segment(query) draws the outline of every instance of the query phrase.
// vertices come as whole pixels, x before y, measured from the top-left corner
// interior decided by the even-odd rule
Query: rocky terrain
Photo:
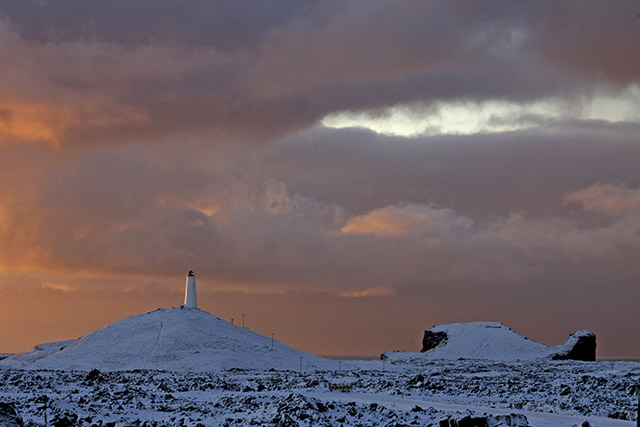
[[[437,361],[417,365],[405,362],[362,361],[357,369],[346,371],[323,371],[309,372],[231,369],[222,371],[193,373],[147,370],[105,372],[0,369],[0,397],[4,404],[14,408],[25,426],[228,426],[261,425],[286,426],[441,426],[556,426],[589,425],[594,426],[635,425],[637,399],[631,392],[640,379],[640,364],[633,362],[571,362],[567,361],[531,362]]]

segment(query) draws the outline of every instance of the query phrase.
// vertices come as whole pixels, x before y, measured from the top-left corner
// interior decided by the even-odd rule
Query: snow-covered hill
[[[158,310],[126,318],[91,333],[74,341],[67,341],[39,345],[28,351],[0,361],[0,367],[32,369],[89,370],[96,368],[105,371],[148,369],[187,371],[211,371],[235,368],[258,369],[299,370],[301,365],[303,370],[315,370],[334,369],[336,362],[291,348],[275,340],[264,336],[245,328],[239,327],[201,310],[182,307]]]
[[[499,322],[473,322],[471,323],[457,323],[438,325],[425,332],[425,341],[430,337],[432,341],[422,353],[389,351],[383,353],[383,357],[395,360],[405,360],[417,358],[425,359],[470,359],[507,361],[564,358],[571,352],[582,338],[588,339],[592,338],[595,347],[595,335],[587,331],[579,331],[571,335],[565,344],[557,347],[551,347],[530,340],[507,327]]]

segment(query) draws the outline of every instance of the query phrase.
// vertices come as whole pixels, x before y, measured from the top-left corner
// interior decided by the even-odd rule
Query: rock
[[[591,361],[596,361],[596,335],[592,332],[583,330],[579,330],[570,335],[567,340],[563,345],[557,347],[557,352],[551,356],[553,360],[568,360]]]
[[[422,342],[422,347],[421,352],[425,352],[431,350],[441,344],[446,343],[448,337],[445,332],[433,332],[429,330],[425,330],[424,336]]]
[[[513,427],[528,427],[529,425],[528,420],[526,416],[521,414],[511,414],[509,415],[503,415],[491,416],[487,418],[487,423],[488,427],[508,426]]]
[[[509,415],[485,416],[472,416],[468,415],[458,420],[451,418],[439,421],[439,427],[496,427],[500,426],[519,427],[528,427],[528,421],[525,415],[518,414],[513,414]]]
[[[610,418],[617,419],[626,420],[627,418],[626,414],[616,411],[612,411],[607,415],[609,419]]]
[[[19,415],[16,409],[13,405],[8,403],[0,402],[0,425],[4,427],[21,427],[24,425],[22,419]]]
[[[487,417],[476,417],[466,416],[458,421],[458,427],[488,427]]]
[[[424,376],[422,374],[418,374],[409,380],[408,384],[409,386],[414,385],[419,386],[423,384],[425,380]]]
[[[76,425],[75,420],[70,417],[64,416],[60,416],[52,421],[51,424],[54,427],[72,427]]]
[[[97,369],[93,369],[86,375],[85,380],[85,381],[89,382],[93,382],[97,380],[101,380],[101,372]]]

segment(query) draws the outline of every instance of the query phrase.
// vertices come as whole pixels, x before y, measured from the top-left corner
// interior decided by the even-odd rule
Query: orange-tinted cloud
[[[610,216],[617,217],[625,215],[631,215],[640,216],[640,193],[639,189],[629,188],[623,185],[605,184],[594,184],[594,185],[570,194],[566,196],[565,202],[579,205],[585,210]]]
[[[339,292],[339,296],[346,298],[368,298],[372,297],[376,298],[381,297],[386,297],[395,295],[395,291],[390,286],[381,285],[361,290],[353,291],[343,291]]]
[[[120,105],[110,105],[109,99],[100,99],[97,103],[87,99],[77,102],[75,106],[67,106],[54,103],[47,104],[46,101],[34,101],[30,104],[19,101],[0,104],[1,117],[0,122],[0,140],[5,144],[21,142],[34,143],[41,143],[58,147],[74,133],[81,132],[88,129],[95,131],[128,125],[143,123],[147,118],[144,112],[138,111],[134,108]]]
[[[340,229],[343,234],[369,234],[387,237],[400,237],[408,234],[421,233],[436,239],[440,236],[451,233],[453,228],[467,229],[472,228],[473,223],[470,219],[457,216],[452,210],[422,205],[413,204],[402,206],[389,206],[375,210],[363,215],[353,217],[348,220],[345,226]]]

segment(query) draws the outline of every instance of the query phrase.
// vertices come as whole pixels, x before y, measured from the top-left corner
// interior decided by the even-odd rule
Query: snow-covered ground
[[[236,369],[194,373],[148,370],[101,372],[0,369],[0,400],[14,404],[27,426],[45,426],[45,416],[50,424],[88,426],[213,426],[274,425],[281,426],[363,426],[436,425],[443,420],[490,414],[486,425],[579,426],[587,420],[594,426],[635,426],[637,398],[632,394],[632,387],[640,381],[640,362],[566,362],[534,361],[522,362],[452,361],[440,360],[421,363],[369,361],[349,362],[332,361],[335,370],[315,371]],[[334,390],[331,386],[351,386],[350,390]],[[501,419],[497,417],[510,414],[520,414]]]

